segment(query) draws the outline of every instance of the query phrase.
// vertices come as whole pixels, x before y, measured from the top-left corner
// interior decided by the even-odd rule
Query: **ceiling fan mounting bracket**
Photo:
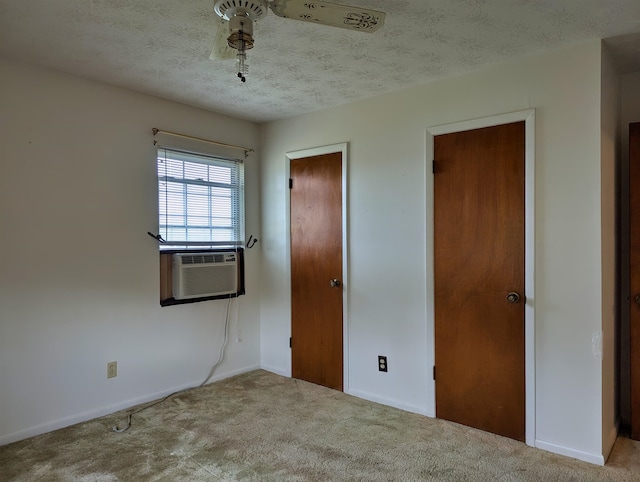
[[[259,20],[267,15],[268,9],[267,0],[216,0],[214,4],[214,10],[217,15],[223,19],[228,21],[237,16],[241,16],[246,17],[253,21]]]

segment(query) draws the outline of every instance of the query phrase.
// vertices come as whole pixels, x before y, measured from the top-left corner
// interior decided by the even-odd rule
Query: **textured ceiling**
[[[386,23],[378,33],[369,34],[285,19],[270,14],[255,24],[255,48],[248,52],[249,74],[245,85],[235,77],[235,60],[215,61],[209,59],[216,27],[213,0],[0,0],[0,55],[18,59],[254,121],[268,121],[341,104],[495,64],[517,56],[583,42],[591,39],[617,37],[608,43],[624,72],[640,71],[640,0],[367,0],[333,1],[386,11]]]

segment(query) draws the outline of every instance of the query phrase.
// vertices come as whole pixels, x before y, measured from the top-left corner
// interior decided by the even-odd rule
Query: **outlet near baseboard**
[[[388,370],[387,357],[385,356],[380,356],[382,355],[378,356],[378,367],[379,371],[383,372],[387,372]]]
[[[117,377],[117,361],[115,361],[107,363],[107,378],[112,378]]]

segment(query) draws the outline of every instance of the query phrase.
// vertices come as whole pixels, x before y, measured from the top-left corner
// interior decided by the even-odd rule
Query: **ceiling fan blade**
[[[268,5],[277,16],[293,19],[365,32],[374,32],[383,26],[386,13],[361,7],[338,4],[322,1],[288,0],[275,0]]]
[[[236,57],[237,51],[229,46],[227,39],[229,35],[228,22],[224,20],[220,19],[221,20],[217,23],[216,32],[210,57],[211,60],[228,60]]]

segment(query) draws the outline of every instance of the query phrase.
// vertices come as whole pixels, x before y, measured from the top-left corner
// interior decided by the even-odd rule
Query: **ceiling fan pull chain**
[[[241,22],[241,28],[239,32],[238,52],[237,57],[237,69],[238,71],[237,75],[243,83],[246,82],[246,76],[248,72],[248,66],[246,62],[246,55],[244,33],[244,22]]]

